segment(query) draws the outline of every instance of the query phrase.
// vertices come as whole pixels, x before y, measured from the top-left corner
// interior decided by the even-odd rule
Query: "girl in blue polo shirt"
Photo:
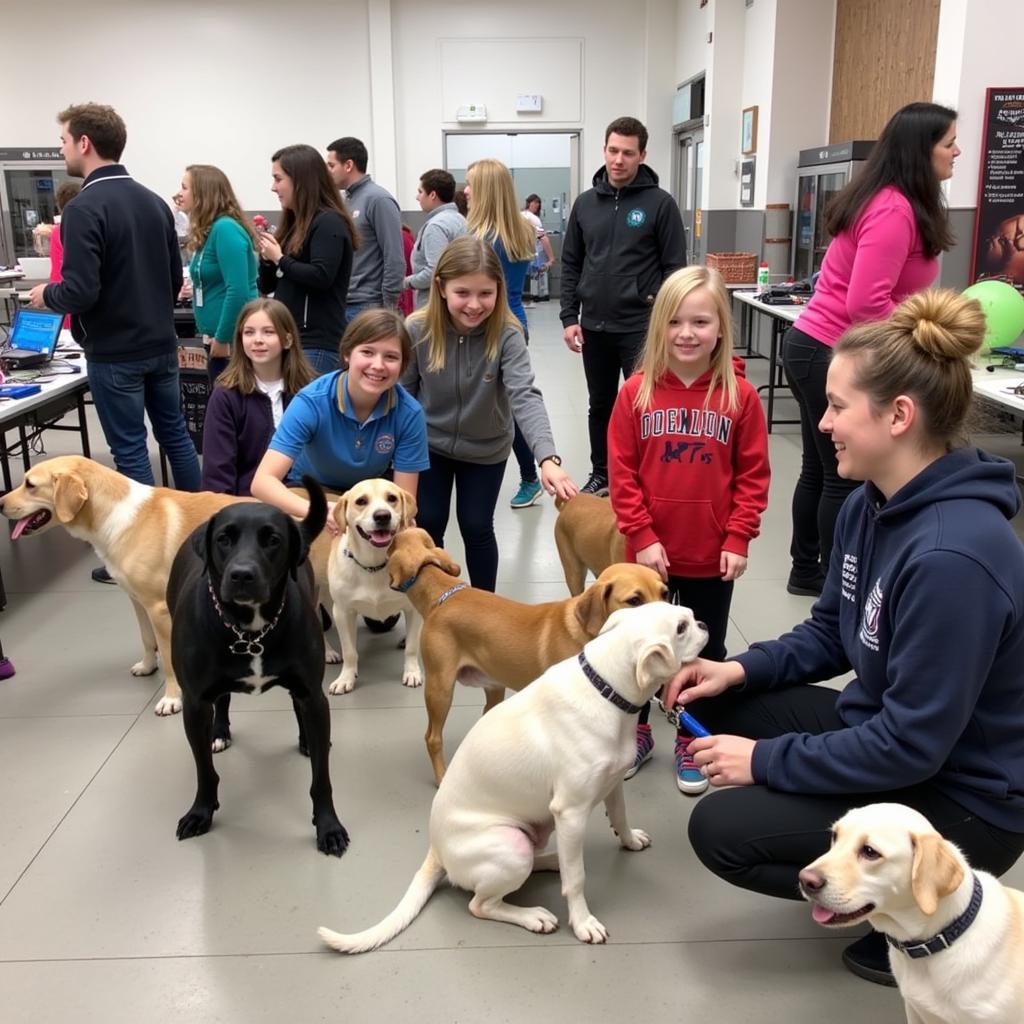
[[[391,310],[370,309],[351,320],[339,347],[343,369],[323,375],[299,391],[290,403],[254,476],[251,494],[297,518],[305,518],[309,502],[288,489],[308,473],[330,491],[340,494],[362,480],[383,476],[391,469],[396,484],[415,496],[419,473],[429,467],[425,418],[419,403],[397,382],[411,358],[411,339],[400,316]],[[333,534],[338,530],[331,514],[326,525]]]

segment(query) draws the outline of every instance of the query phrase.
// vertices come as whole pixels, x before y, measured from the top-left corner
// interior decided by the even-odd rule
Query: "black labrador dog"
[[[329,771],[330,727],[328,700],[323,690],[324,639],[313,597],[313,575],[307,560],[308,547],[325,526],[327,507],[324,492],[314,480],[306,479],[311,508],[300,525],[280,511],[259,502],[225,507],[190,535],[175,556],[167,587],[167,601],[172,616],[171,657],[181,688],[185,731],[197,766],[197,792],[191,809],[178,821],[177,838],[185,839],[208,832],[217,807],[219,777],[214,768],[212,747],[216,704],[219,737],[229,740],[227,708],[231,692],[261,692],[275,685],[289,690],[298,722],[300,750],[310,756],[312,772],[311,796],[319,851],[341,857],[350,840],[334,809]]]

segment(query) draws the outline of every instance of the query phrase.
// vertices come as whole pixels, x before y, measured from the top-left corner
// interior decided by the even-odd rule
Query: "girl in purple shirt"
[[[884,320],[905,297],[930,285],[938,274],[938,255],[954,245],[941,185],[952,176],[954,160],[961,152],[956,143],[956,111],[930,103],[912,103],[896,112],[885,127],[861,173],[836,196],[826,213],[826,228],[831,238],[812,299],[784,339],[783,362],[787,379],[799,406],[802,438],[802,464],[792,503],[793,531],[791,545],[792,567],[787,585],[788,593],[820,596],[830,559],[836,519],[844,500],[857,483],[838,476],[834,445],[817,427],[826,409],[825,381],[834,343],[854,323]]]

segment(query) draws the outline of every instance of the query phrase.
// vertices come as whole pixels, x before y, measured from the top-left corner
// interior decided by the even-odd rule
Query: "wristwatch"
[[[562,463],[561,458],[557,455],[550,455],[541,460],[539,465],[543,465],[543,463],[547,461],[551,461],[557,466],[561,467]]]

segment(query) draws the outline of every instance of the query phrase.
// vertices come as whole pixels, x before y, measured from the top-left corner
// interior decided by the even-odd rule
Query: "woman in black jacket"
[[[258,241],[261,260],[259,282],[261,294],[271,294],[286,305],[298,324],[303,350],[318,375],[338,369],[340,340],[346,326],[345,310],[354,249],[358,248],[358,231],[329,175],[324,158],[311,146],[301,144],[284,147],[272,155],[272,191],[278,196],[283,213],[276,235],[260,231]]]

